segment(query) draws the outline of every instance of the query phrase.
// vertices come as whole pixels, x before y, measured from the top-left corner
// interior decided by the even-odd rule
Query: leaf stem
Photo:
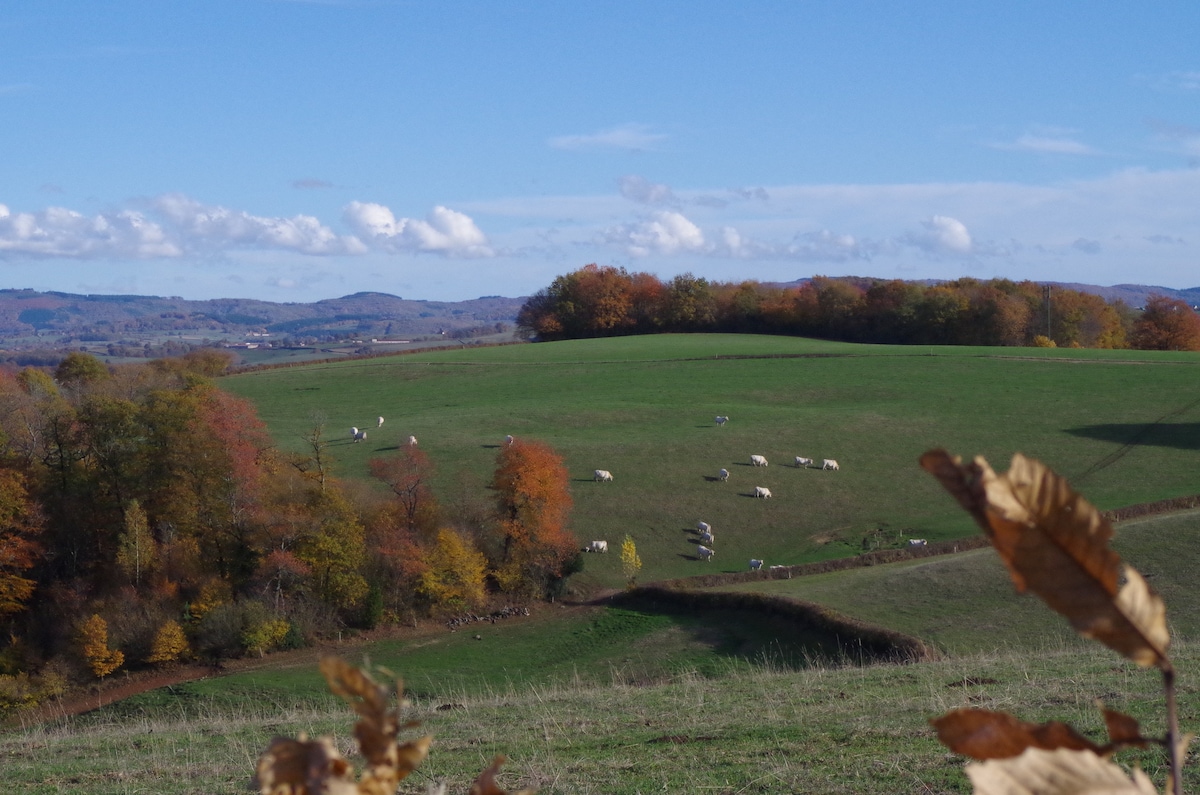
[[[1171,792],[1175,795],[1183,795],[1182,782],[1182,762],[1180,758],[1181,748],[1176,700],[1175,681],[1175,671],[1169,660],[1164,659],[1160,667],[1163,675],[1168,725],[1168,749],[1172,782]]]

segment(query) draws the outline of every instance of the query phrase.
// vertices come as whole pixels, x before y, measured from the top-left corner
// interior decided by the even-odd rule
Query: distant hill
[[[42,346],[55,341],[97,341],[127,337],[197,335],[227,338],[253,334],[277,337],[332,336],[350,334],[379,337],[425,335],[513,323],[525,299],[489,296],[467,301],[451,302],[411,300],[384,293],[366,292],[310,303],[276,303],[251,299],[186,300],[181,298],[129,295],[89,295],[9,289],[0,290],[0,339],[9,342],[34,337]]]

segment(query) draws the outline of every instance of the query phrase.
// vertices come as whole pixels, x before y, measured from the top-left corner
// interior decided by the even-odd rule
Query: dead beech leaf
[[[256,769],[256,783],[262,795],[303,795],[320,793],[324,795],[358,795],[351,768],[327,737],[311,742],[302,734],[299,739],[275,738],[258,762]]]
[[[1137,720],[1130,716],[1115,710],[1102,708],[1103,715],[1111,745],[1130,745],[1145,748],[1148,742],[1140,733],[1140,726]]]
[[[941,449],[924,453],[920,462],[977,519],[1008,570],[1018,591],[1032,590],[1054,610],[1065,616],[1078,633],[1099,641],[1143,666],[1170,666],[1166,655],[1169,642],[1164,603],[1132,568],[1125,566],[1126,584],[1118,589],[1122,561],[1107,545],[1114,533],[1111,524],[1085,499],[1070,489],[1066,481],[1039,462],[1016,454],[1007,473],[998,476],[981,456],[967,466]]]
[[[1016,758],[971,763],[966,766],[966,772],[972,783],[975,795],[1157,795],[1157,791],[1150,779],[1140,770],[1135,770],[1131,778],[1116,764],[1090,751],[1059,749],[1051,751],[1031,747]]]
[[[495,778],[505,760],[504,755],[497,755],[491,765],[481,773],[473,783],[469,791],[469,795],[510,795],[506,791],[500,788],[495,782]],[[512,793],[512,795],[534,795],[535,789],[526,789]]]
[[[1065,723],[1055,721],[1043,724],[1034,724],[1021,721],[1008,713],[969,708],[956,710],[930,721],[937,731],[939,740],[954,752],[979,760],[1009,758],[1017,756],[1030,747],[1046,750],[1062,748],[1103,753],[1101,748]]]

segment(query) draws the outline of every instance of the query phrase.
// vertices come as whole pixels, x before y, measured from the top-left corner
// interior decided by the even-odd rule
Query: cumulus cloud
[[[651,182],[642,176],[634,175],[622,176],[618,181],[621,195],[625,198],[641,204],[678,206],[679,201],[668,185]]]
[[[494,255],[484,234],[469,216],[442,206],[434,207],[425,219],[397,218],[389,208],[380,204],[354,201],[345,207],[343,215],[344,221],[371,246],[389,252],[411,251],[430,252],[469,257],[485,257]]]
[[[679,212],[661,211],[648,218],[635,223],[610,228],[603,236],[606,242],[620,246],[631,256],[642,257],[653,255],[670,255],[687,252],[703,252],[706,248],[705,238],[701,229]]]
[[[782,251],[784,256],[805,261],[822,262],[842,262],[855,259],[863,259],[868,257],[868,246],[864,245],[852,235],[835,233],[828,230],[818,231],[799,234]]]
[[[910,233],[904,241],[931,254],[963,255],[972,252],[972,238],[966,226],[961,221],[948,216],[936,215],[922,223],[923,231]]]
[[[366,249],[358,239],[351,236],[339,236],[313,216],[299,215],[288,218],[257,216],[219,206],[205,205],[181,194],[168,194],[154,199],[152,207],[173,225],[189,247],[206,248],[224,248],[232,246],[248,246],[290,250],[309,255],[365,254]]]
[[[122,257],[139,259],[178,256],[182,253],[178,246],[168,240],[163,228],[135,211],[124,211],[88,217],[68,209],[53,207],[34,213],[12,213],[6,205],[0,205],[0,257],[52,257],[81,259]]]
[[[546,142],[553,148],[571,151],[602,149],[617,149],[635,151],[643,151],[651,149],[658,143],[666,139],[666,135],[652,132],[646,125],[631,123],[588,134],[577,134],[552,137]]]

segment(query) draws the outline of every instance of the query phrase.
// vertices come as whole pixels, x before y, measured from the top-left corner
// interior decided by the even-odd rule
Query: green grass
[[[875,529],[886,528],[900,544],[904,536],[950,539],[973,531],[956,506],[915,463],[922,451],[938,445],[967,456],[982,454],[1002,470],[1015,450],[1039,458],[1070,479],[1102,509],[1200,491],[1193,459],[1200,446],[1200,355],[1117,351],[869,346],[791,338],[739,335],[663,335],[452,351],[265,371],[225,378],[221,385],[254,401],[280,447],[298,452],[315,411],[326,415],[337,471],[344,477],[367,480],[367,460],[396,451],[398,441],[414,434],[436,465],[435,490],[443,502],[485,501],[498,447],[505,434],[541,439],[563,455],[571,474],[575,507],[571,525],[582,542],[633,535],[644,563],[643,582],[699,572],[690,528],[701,518],[716,528],[718,556],[704,570],[740,571],[751,556],[788,564],[856,554]],[[615,586],[621,580],[617,555],[587,557],[583,582]],[[839,459],[842,472],[795,469],[790,463],[795,455]],[[775,496],[770,502],[749,498],[755,484],[769,487]],[[351,425],[368,428],[367,444],[350,444]],[[764,454],[772,463],[766,470],[749,467],[750,453]],[[612,484],[591,483],[596,467],[614,472]],[[723,429],[712,424],[716,413],[733,417]],[[722,466],[733,473],[728,484],[715,481]],[[373,427],[377,415],[387,417],[382,429]]]
[[[1031,721],[1065,720],[1097,740],[1104,735],[1095,698],[1138,719],[1148,735],[1164,732],[1159,678],[1096,648],[976,655],[933,663],[787,671],[738,668],[719,681],[683,673],[668,682],[640,686],[627,683],[526,685],[459,697],[449,703],[417,696],[406,715],[424,722],[420,730],[435,735],[430,757],[400,792],[423,792],[429,781],[448,781],[452,792],[465,792],[469,781],[500,752],[510,757],[500,780],[504,787],[536,786],[541,793],[753,792],[882,793],[969,793],[961,759],[938,745],[927,720],[954,708],[971,706],[1005,710]],[[273,736],[335,736],[344,752],[352,751],[350,709],[336,702],[282,704],[246,699],[236,705],[215,701],[198,711],[151,710],[116,722],[100,714],[0,734],[6,792],[107,794],[243,792],[254,762]],[[1196,685],[1188,679],[1180,691],[1180,708],[1184,729],[1195,728],[1200,711]],[[1124,763],[1138,762],[1162,786],[1165,774],[1159,752],[1120,755]],[[1188,644],[1175,653],[1180,670],[1196,670],[1200,647]],[[1200,781],[1193,766],[1185,782],[1193,792]]]

